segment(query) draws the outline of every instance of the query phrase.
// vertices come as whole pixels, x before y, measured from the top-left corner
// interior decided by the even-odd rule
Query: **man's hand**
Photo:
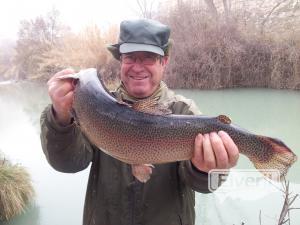
[[[219,131],[218,133],[214,132],[207,134],[201,135],[203,134],[198,134],[195,139],[195,146],[193,158],[191,160],[193,164],[198,170],[203,171],[208,173],[212,169],[228,169],[236,165],[237,161],[239,157],[239,151],[237,147],[231,138],[227,133],[223,131]]]
[[[74,89],[73,80],[71,79],[59,79],[61,76],[69,74],[73,74],[75,72],[71,69],[66,69],[57,73],[47,82],[48,88],[48,93],[51,99],[53,105],[54,113],[55,118],[59,124],[63,126],[68,125],[71,121],[71,119],[70,110],[72,106],[74,93]]]

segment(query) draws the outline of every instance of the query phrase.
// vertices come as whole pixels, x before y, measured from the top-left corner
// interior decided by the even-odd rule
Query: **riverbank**
[[[170,59],[166,69],[165,82],[172,88],[199,89],[218,89],[239,87],[256,88],[291,89],[300,90],[300,9],[297,4],[292,1],[263,1],[268,4],[262,7],[258,4],[235,2],[235,8],[225,7],[227,1],[223,1],[224,7],[211,1],[193,1],[187,0],[172,4],[162,5],[158,11],[154,13],[154,18],[170,26],[171,30],[172,47],[166,51]],[[116,43],[118,39],[118,30],[117,25],[113,25],[104,31],[94,24],[89,26],[77,33],[70,32],[57,25],[54,35],[47,36],[41,28],[38,21],[49,21],[48,16],[36,18],[26,22],[27,26],[21,26],[19,32],[23,34],[9,50],[0,54],[0,79],[15,79],[19,80],[28,79],[40,80],[44,82],[51,76],[62,69],[71,67],[76,69],[94,67],[99,70],[104,81],[113,82],[119,77],[120,64],[118,60],[114,59],[107,49],[107,45]],[[61,24],[57,17],[50,17],[56,19],[55,24]],[[51,31],[52,27],[49,23],[47,28]]]
[[[19,215],[25,211],[27,205],[33,200],[34,196],[34,191],[29,173],[27,172],[25,168],[18,164],[13,164],[6,159],[0,155],[0,222],[9,220],[18,215]]]

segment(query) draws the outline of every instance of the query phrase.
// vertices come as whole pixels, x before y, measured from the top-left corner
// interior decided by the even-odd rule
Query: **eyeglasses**
[[[121,57],[122,62],[125,64],[132,64],[137,63],[137,60],[139,60],[142,65],[154,65],[156,63],[157,59],[161,57],[161,56],[154,54],[148,54],[141,57],[137,56],[133,54],[122,54]]]

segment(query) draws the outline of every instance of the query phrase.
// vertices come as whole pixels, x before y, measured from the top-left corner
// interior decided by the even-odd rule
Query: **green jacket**
[[[81,132],[78,126],[74,123],[66,127],[62,127],[57,124],[54,118],[51,105],[44,110],[41,116],[41,139],[42,147],[48,161],[52,167],[59,171],[69,173],[74,173],[87,168],[91,162],[90,172],[85,201],[83,223],[85,225],[187,225],[191,225],[195,224],[195,191],[203,193],[209,193],[208,186],[208,178],[207,174],[196,170],[189,161],[176,162],[157,165],[156,164],[150,179],[147,183],[141,183],[134,178],[131,172],[131,166],[115,159],[105,154],[87,140]],[[167,105],[171,109],[174,114],[198,114],[200,113],[193,101],[175,94],[164,85],[159,96],[159,101]],[[120,91],[116,91],[115,96],[120,95]]]

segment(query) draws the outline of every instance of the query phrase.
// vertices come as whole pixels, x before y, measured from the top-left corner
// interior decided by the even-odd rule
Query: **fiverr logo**
[[[252,188],[250,187],[257,188],[259,185],[260,187],[264,184],[268,184],[268,182],[263,182],[267,180],[271,181],[280,182],[280,174],[278,170],[272,169],[263,169],[259,170],[253,169],[254,170],[248,169],[236,169],[232,170],[224,169],[214,169],[209,172],[208,183],[208,187],[210,191],[214,191],[221,186],[220,191],[227,192],[237,188],[245,188],[243,187]],[[230,180],[228,178],[230,174]]]

